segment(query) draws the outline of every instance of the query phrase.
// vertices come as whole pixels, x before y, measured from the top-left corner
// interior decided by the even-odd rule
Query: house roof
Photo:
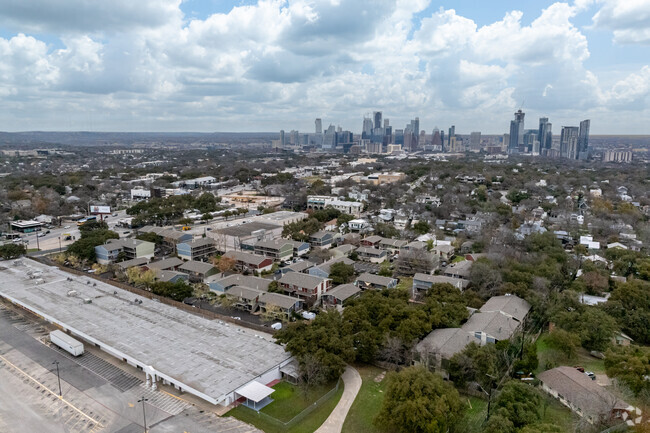
[[[185,279],[187,278],[187,274],[181,272],[170,270],[166,270],[154,269],[154,272],[158,281],[164,282],[168,282],[179,276],[183,277]]]
[[[224,287],[227,287],[236,285],[266,291],[271,281],[267,279],[248,275],[235,274],[224,277],[218,275],[214,275],[207,278],[205,283],[217,283]]]
[[[469,319],[461,328],[469,332],[476,332],[480,331],[498,340],[502,340],[509,339],[514,333],[519,325],[518,321],[497,311],[490,312],[479,312],[472,315]]]
[[[395,278],[381,276],[373,274],[367,272],[360,275],[357,279],[357,283],[367,283],[373,285],[377,285],[385,287],[395,282]]]
[[[451,264],[445,268],[444,272],[445,274],[456,275],[465,278],[469,278],[473,261],[464,260],[459,262]]]
[[[217,232],[226,236],[239,237],[250,236],[252,232],[260,230],[273,230],[277,229],[282,226],[275,224],[266,223],[255,221],[252,222],[235,226],[218,229],[213,231],[212,233]]]
[[[362,240],[363,241],[369,243],[375,244],[382,241],[383,239],[383,237],[376,235],[371,235],[373,236],[369,236]]]
[[[298,302],[302,301],[298,298],[289,296],[278,293],[266,292],[260,293],[259,301],[264,303],[267,305],[275,305],[282,308],[288,309],[294,306]]]
[[[409,243],[405,240],[395,239],[383,238],[380,242],[381,247],[382,246],[386,246],[391,247],[400,248]]]
[[[148,268],[161,270],[170,269],[182,265],[184,261],[176,257],[172,257],[155,262],[152,262],[147,265]]]
[[[356,262],[346,257],[339,257],[341,258],[332,259],[321,264],[317,266],[316,267],[326,273],[329,274],[332,265],[338,263],[343,263],[347,265],[352,265]]]
[[[117,263],[116,263],[120,268],[124,270],[129,268],[131,267],[140,266],[144,265],[148,263],[148,259],[143,257],[141,258],[137,258]]]
[[[340,301],[344,301],[361,292],[362,290],[358,287],[353,284],[342,284],[327,292],[327,294],[340,300]]]
[[[356,251],[358,252],[357,253],[370,255],[381,256],[386,254],[387,253],[383,250],[377,248],[371,247],[359,247]]]
[[[214,245],[214,239],[207,237],[205,238],[201,238],[188,242],[184,242],[184,244],[188,244],[191,248],[195,248],[204,246],[209,245]]]
[[[149,244],[153,245],[153,243],[136,239],[109,239],[102,246],[108,250],[117,249],[125,247],[134,248],[140,245],[145,244]]]
[[[259,247],[277,249],[282,249],[285,245],[290,244],[292,251],[294,246],[292,242],[284,239],[274,239],[272,240],[261,240],[256,243],[254,247]]]
[[[345,254],[349,253],[357,249],[355,248],[358,248],[353,245],[349,244],[345,244],[334,248],[330,251],[337,251],[342,253]]]
[[[326,236],[332,236],[332,233],[324,230],[322,230],[317,232],[316,232],[311,235],[310,238],[314,238],[318,239],[322,238]]]
[[[206,274],[211,271],[215,267],[210,263],[195,261],[189,260],[179,267],[179,270],[195,273],[202,274]]]
[[[309,261],[303,260],[305,261],[300,261],[290,265],[285,268],[289,269],[295,272],[302,272],[314,266],[314,263]]]
[[[561,366],[543,372],[538,375],[538,379],[549,388],[555,391],[568,401],[575,407],[580,409],[583,413],[589,416],[596,417],[610,414],[613,409],[626,409],[630,406],[624,401],[619,399],[603,387],[599,385],[585,374],[572,367],[566,366]]]
[[[423,249],[427,247],[427,246],[426,242],[419,241],[415,240],[417,241],[412,241],[403,246],[404,248],[411,249]]]
[[[513,317],[519,321],[523,320],[530,310],[530,304],[526,301],[514,295],[504,295],[502,296],[495,296],[490,298],[480,309],[481,312],[485,312],[500,311],[508,315]]]
[[[443,283],[448,283],[453,285],[461,290],[465,289],[469,285],[470,281],[460,278],[452,277],[440,275],[432,275],[420,273],[415,273],[414,280],[422,281],[427,282],[434,284]]]
[[[255,254],[238,251],[229,251],[223,256],[230,258],[249,264],[254,264],[257,266],[261,265],[264,261],[271,260],[264,256]]]
[[[443,358],[448,359],[457,353],[461,352],[468,344],[475,340],[469,333],[460,328],[446,328],[435,330],[425,337],[422,341],[417,344],[417,350],[422,353],[439,353]]]
[[[294,285],[297,286],[312,289],[316,287],[323,282],[327,280],[326,278],[322,278],[302,273],[294,272],[290,272],[282,276],[283,277],[278,281],[282,284]]]

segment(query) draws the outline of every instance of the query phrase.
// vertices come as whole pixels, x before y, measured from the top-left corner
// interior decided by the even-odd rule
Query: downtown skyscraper
[[[515,118],[510,124],[510,131],[509,138],[508,153],[517,153],[523,150],[524,142],[523,144],[524,132],[524,121],[525,113],[520,109],[514,114]]]

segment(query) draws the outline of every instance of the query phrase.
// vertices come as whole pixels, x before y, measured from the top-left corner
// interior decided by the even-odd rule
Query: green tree
[[[389,262],[383,262],[380,266],[380,268],[378,272],[378,275],[388,277],[392,277],[393,273],[392,267],[391,266]]]
[[[354,266],[346,264],[343,262],[338,262],[331,265],[330,268],[329,278],[333,279],[332,280],[333,284],[345,284],[351,282],[354,277],[355,273]]]
[[[299,322],[289,324],[275,334],[276,341],[286,344],[286,348],[298,361],[304,375],[308,359],[315,359],[321,367],[323,381],[333,380],[338,378],[343,372],[347,363],[352,362],[355,356],[353,337],[348,331],[348,325],[344,322],[340,313],[334,310],[317,315],[315,320],[311,323]]]
[[[141,233],[136,236],[136,239],[151,242],[158,246],[162,244],[163,240],[162,236],[159,235],[153,232],[148,232],[146,233]]]
[[[392,372],[388,375],[385,395],[381,410],[376,420],[377,425],[388,426],[397,432],[410,433],[445,433],[453,430],[462,413],[462,405],[457,391],[449,384],[443,381],[441,377],[430,372],[422,367],[408,367],[397,373]]]
[[[25,246],[21,244],[20,245],[13,243],[5,244],[0,247],[0,258],[7,260],[9,259],[13,259],[25,254],[26,252]]]
[[[429,225],[426,221],[423,220],[419,220],[418,222],[413,225],[413,230],[418,234],[425,234],[429,233],[431,229]]]
[[[78,257],[83,260],[95,261],[96,257],[95,252],[95,247],[103,244],[110,239],[119,239],[119,235],[112,231],[105,229],[100,226],[95,226],[95,228],[81,231],[81,238],[76,241],[68,247],[67,252]]]
[[[650,381],[646,378],[650,377],[650,349],[644,347],[631,346],[627,347],[618,347],[614,350],[610,350],[606,353],[605,364],[606,373],[610,377],[614,377],[624,382],[637,396],[643,391],[650,392]]]
[[[519,381],[513,380],[506,383],[493,403],[494,413],[502,416],[512,422],[517,429],[537,422],[541,418],[539,410],[542,400],[542,398],[537,389],[530,385]]]
[[[545,339],[548,346],[563,353],[566,357],[570,359],[574,358],[580,345],[580,336],[574,333],[556,327]]]
[[[211,193],[205,192],[194,201],[194,207],[201,213],[207,213],[216,211],[218,207],[217,204],[217,200],[215,196]]]
[[[636,342],[644,344],[650,344],[650,283],[635,279],[633,279],[626,283],[617,285],[603,309],[610,315],[615,318],[625,333],[631,336]]]

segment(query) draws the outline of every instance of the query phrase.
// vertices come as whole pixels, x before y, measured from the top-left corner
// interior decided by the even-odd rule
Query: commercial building
[[[283,229],[282,225],[268,223],[266,222],[253,221],[248,223],[242,223],[228,227],[210,231],[207,233],[207,237],[214,239],[217,251],[222,252],[237,251],[242,250],[242,243],[251,243],[253,246],[257,241],[277,239],[281,237]]]
[[[12,221],[10,224],[12,230],[23,233],[28,233],[40,231],[43,225],[41,222],[33,220],[21,220],[17,221]]]
[[[104,265],[112,263],[118,260],[118,257],[122,252],[125,260],[130,260],[139,258],[152,259],[154,255],[155,244],[151,242],[134,239],[110,239],[104,244],[95,247],[95,254],[98,263]]]
[[[58,326],[76,338],[88,343],[141,370],[149,385],[155,389],[160,382],[196,396],[212,404],[229,405],[246,394],[246,386],[256,382],[263,386],[282,377],[280,369],[292,361],[290,355],[268,335],[215,320],[208,320],[165,304],[153,301],[99,281],[87,285],[88,278],[67,273],[59,269],[27,260],[16,260],[11,266],[0,268],[0,296]],[[30,275],[39,275],[38,280],[31,279]]]

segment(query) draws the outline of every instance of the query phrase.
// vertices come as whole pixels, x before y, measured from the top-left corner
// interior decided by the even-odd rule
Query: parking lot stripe
[[[35,383],[40,386],[58,399],[65,403],[74,410],[92,422],[100,425],[98,426],[104,427],[101,424],[68,401],[49,388],[15,365],[5,358],[4,356],[0,355],[0,359],[10,366]]]

